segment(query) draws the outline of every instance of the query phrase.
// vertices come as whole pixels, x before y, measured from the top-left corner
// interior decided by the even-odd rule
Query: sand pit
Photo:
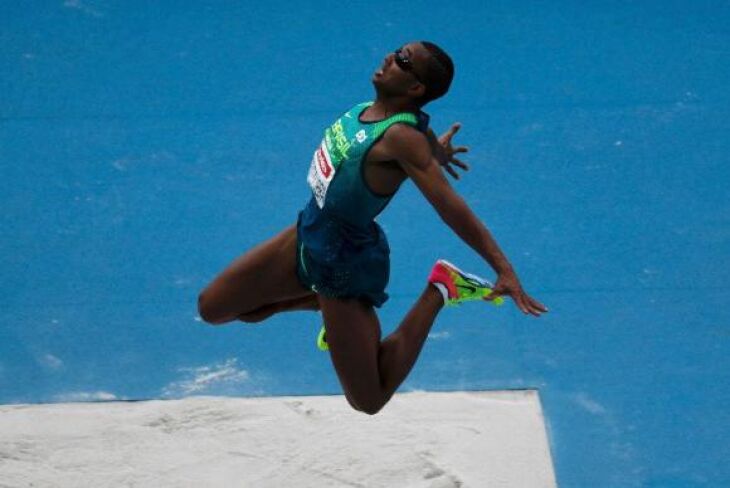
[[[399,394],[378,415],[368,416],[351,410],[342,396],[242,398],[199,397],[180,400],[0,406],[0,487],[254,487],[258,488],[387,487],[439,488],[456,487],[539,488],[556,486],[539,396],[535,390],[429,393],[418,392]]]

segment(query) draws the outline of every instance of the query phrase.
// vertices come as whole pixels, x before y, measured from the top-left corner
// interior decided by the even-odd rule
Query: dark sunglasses
[[[418,81],[423,84],[423,82],[415,71],[411,59],[405,55],[401,47],[394,51],[395,56],[394,60],[397,66],[404,71],[410,72],[414,77]]]

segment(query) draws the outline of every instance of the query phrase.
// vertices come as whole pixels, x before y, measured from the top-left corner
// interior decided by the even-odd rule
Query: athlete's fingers
[[[442,136],[443,142],[444,144],[448,144],[451,140],[454,135],[458,132],[461,126],[461,123],[457,122],[453,124],[452,125],[448,131]]]
[[[547,312],[547,307],[533,298],[530,298],[531,303],[532,301],[532,306],[536,308],[542,312]]]
[[[449,174],[456,179],[460,179],[460,177],[458,173],[450,166],[447,164],[443,166]]]
[[[528,300],[532,307],[537,310],[543,313],[544,313],[548,312],[548,308],[544,305],[531,297],[527,296]]]
[[[467,171],[469,170],[469,166],[465,163],[457,158],[453,157],[452,156],[451,160],[454,164]]]
[[[516,297],[515,301],[516,301],[519,307],[523,313],[527,314],[531,314],[535,315],[527,299],[530,298],[526,294],[522,289],[518,289],[515,293]]]
[[[525,302],[524,295],[520,292],[517,296],[516,302],[523,313],[527,314],[531,313],[529,308]]]
[[[468,152],[469,150],[469,148],[465,146],[459,146],[453,149],[453,151],[454,155],[455,153]]]
[[[456,122],[451,126],[447,133],[448,135],[449,140],[458,132],[461,127],[461,123],[460,122]]]
[[[534,316],[538,317],[545,311],[543,310],[542,310],[536,306],[534,300],[531,299],[528,295],[524,294],[523,298],[524,298],[525,302],[530,314],[534,315]]]
[[[529,304],[528,309],[529,313],[534,316],[539,318],[542,312],[539,310],[530,305]]]

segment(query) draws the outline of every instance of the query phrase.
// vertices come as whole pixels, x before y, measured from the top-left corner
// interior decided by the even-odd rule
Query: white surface
[[[523,488],[556,486],[539,398],[535,390],[513,391],[398,394],[376,417],[353,411],[341,396],[246,398],[240,399],[203,397],[169,401],[0,406],[0,487],[250,487],[263,488],[350,487],[427,488],[472,487]]]

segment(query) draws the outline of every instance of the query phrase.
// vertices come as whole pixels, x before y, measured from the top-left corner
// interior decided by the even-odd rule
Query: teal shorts
[[[299,280],[305,287],[325,296],[333,298],[358,298],[376,307],[382,306],[389,298],[385,290],[389,280],[390,249],[384,231],[374,222],[368,233],[359,233],[353,237],[351,230],[331,220],[323,223],[321,218],[314,222],[309,222],[301,212],[297,224],[297,275]]]

